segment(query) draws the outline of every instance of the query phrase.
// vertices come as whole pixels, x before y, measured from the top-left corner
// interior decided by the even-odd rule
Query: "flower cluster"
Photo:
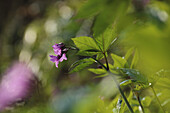
[[[64,61],[62,60],[67,60],[66,54],[67,50],[67,49],[63,43],[58,43],[60,44],[56,44],[52,46],[54,51],[54,53],[58,56],[50,55],[49,55],[51,59],[50,60],[55,63],[56,67],[58,68],[59,61],[60,62]]]

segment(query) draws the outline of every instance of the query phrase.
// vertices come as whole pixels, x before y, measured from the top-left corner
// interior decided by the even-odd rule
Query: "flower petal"
[[[62,54],[62,50],[60,49],[53,49],[55,54],[57,55],[61,55]]]
[[[55,64],[58,69],[58,67],[59,61],[56,61]]]
[[[58,61],[58,57],[57,56],[49,55],[51,59],[49,60],[53,62],[54,62]]]
[[[59,48],[59,44],[56,44],[52,46],[54,50],[55,49],[58,49]]]
[[[65,52],[59,60],[61,63],[63,60],[67,60],[67,59]]]

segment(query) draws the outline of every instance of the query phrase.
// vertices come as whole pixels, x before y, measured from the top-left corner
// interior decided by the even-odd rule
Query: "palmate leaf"
[[[93,50],[100,51],[99,47],[98,46],[94,40],[90,37],[85,36],[81,36],[81,37],[72,38],[73,41],[77,47],[81,50]]]
[[[92,64],[96,61],[95,60],[91,58],[87,58],[79,60],[72,64],[69,70],[71,71],[69,73],[77,72]]]
[[[106,29],[104,33],[97,37],[95,39],[98,45],[101,49],[103,52],[107,52],[108,49],[111,44],[113,44],[113,43],[116,39],[116,35],[117,37],[115,28],[112,28],[110,27]]]

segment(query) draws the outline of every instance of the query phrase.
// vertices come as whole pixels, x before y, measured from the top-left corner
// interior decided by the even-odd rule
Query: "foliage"
[[[7,43],[10,39],[4,39],[2,47],[2,53],[0,61],[4,61],[4,65],[0,68],[0,72],[7,68],[14,57],[22,62],[26,62],[37,78],[37,87],[30,97],[29,97],[24,100],[25,104],[18,107],[17,103],[14,104],[15,109],[3,111],[4,113],[8,112],[19,113],[39,113],[41,112],[50,113],[121,113],[135,112],[136,113],[168,113],[170,109],[169,105],[170,101],[169,90],[170,82],[170,66],[169,62],[170,54],[169,49],[170,11],[170,6],[168,0],[161,1],[153,0],[89,0],[85,1],[72,0],[58,1],[54,4],[50,4],[43,19],[35,20],[26,28],[19,45],[12,48],[15,44],[9,47]],[[52,44],[61,42],[65,43],[65,47],[62,51],[67,55],[67,60],[59,64],[59,68],[55,68],[49,57],[52,53]],[[9,49],[11,52],[10,48],[14,49],[16,54],[11,55],[10,58],[6,57]],[[42,23],[44,27],[40,26]]]

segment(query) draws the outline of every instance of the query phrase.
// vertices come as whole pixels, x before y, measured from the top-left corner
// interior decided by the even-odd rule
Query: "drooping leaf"
[[[77,72],[92,64],[96,61],[91,58],[86,58],[78,61],[77,61],[71,65],[70,70],[69,74],[70,73]]]
[[[91,69],[87,69],[95,74],[104,74],[108,72],[104,69],[102,69],[98,68],[98,69],[90,68]]]
[[[118,68],[123,68],[127,61],[125,61],[127,60],[123,58],[125,57],[121,57],[117,55],[113,54],[111,54],[111,56],[114,62],[114,65],[113,65],[115,68],[120,67]]]
[[[72,39],[77,47],[81,50],[97,50],[95,51],[100,50],[98,46],[94,40],[90,37],[85,36],[81,36],[81,37],[72,38]]]
[[[133,79],[137,81],[135,82],[141,82],[147,84],[148,84],[148,81],[146,77],[141,74],[138,70],[126,68],[121,68],[120,70],[124,72],[122,73],[124,73]]]
[[[114,41],[115,43],[116,37],[116,32],[115,28],[110,27],[106,29],[104,33],[97,37],[95,39],[98,44],[98,45],[102,50],[103,52],[107,52],[107,51],[111,44],[113,44]]]
[[[138,54],[138,50],[136,49],[135,48],[135,53],[130,67],[131,69],[136,66],[137,63],[139,58]]]

